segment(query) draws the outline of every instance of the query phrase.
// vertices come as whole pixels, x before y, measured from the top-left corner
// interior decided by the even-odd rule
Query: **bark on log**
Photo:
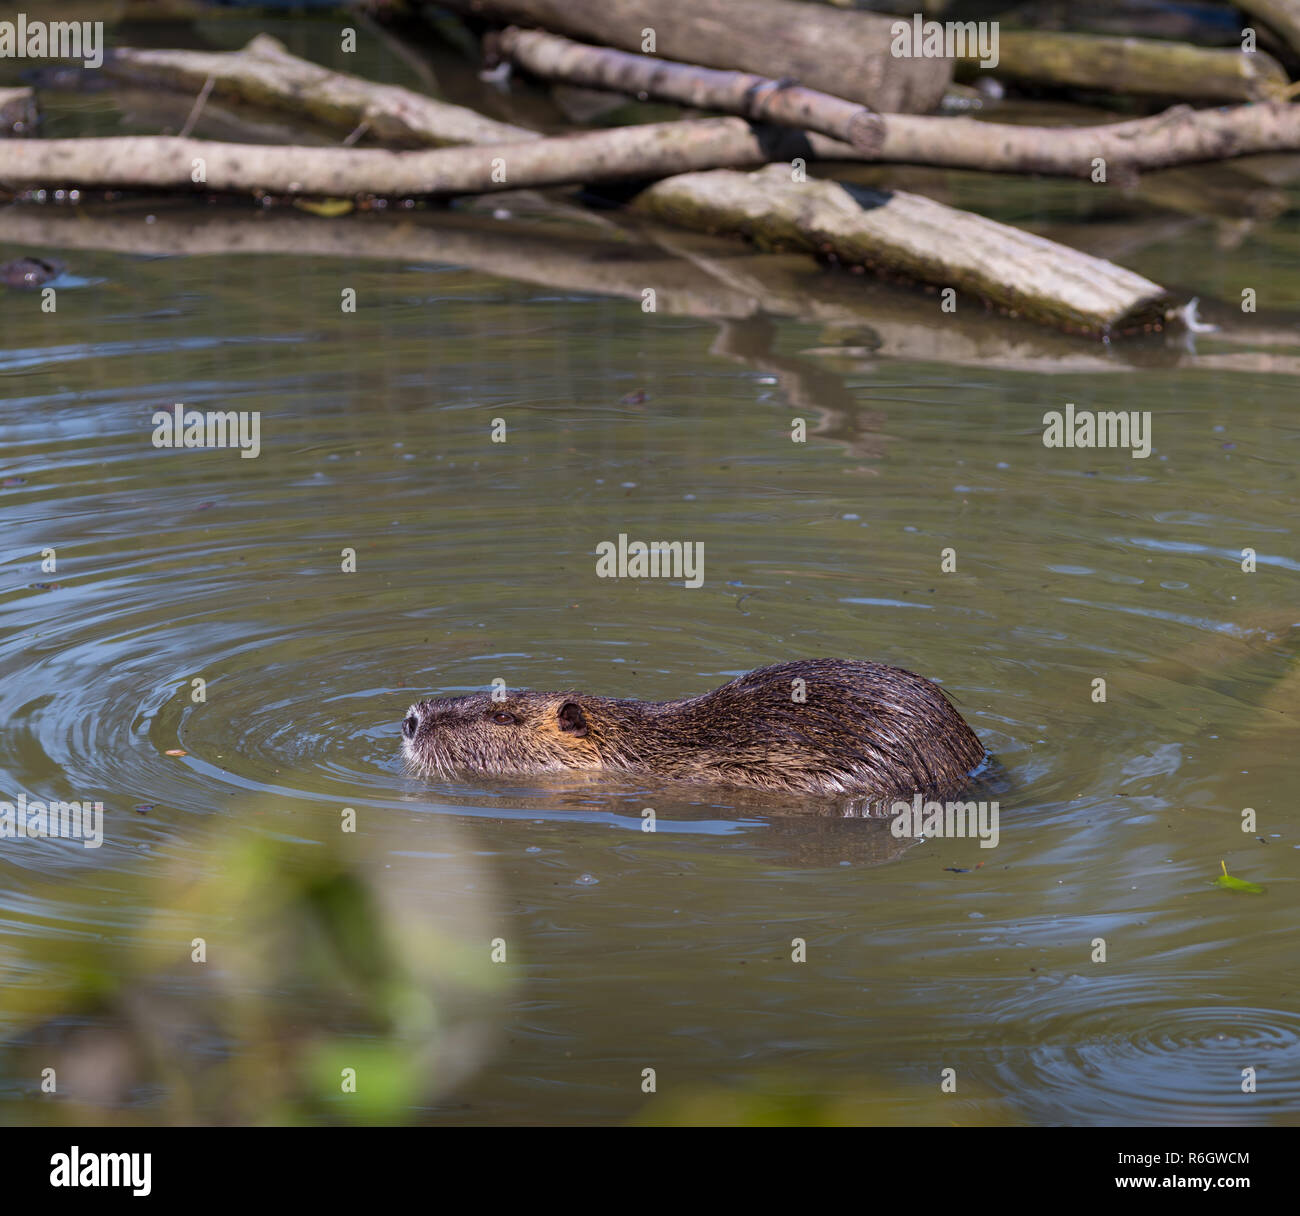
[[[1178,105],[1160,114],[1136,120],[1085,127],[1033,127],[991,123],[970,118],[893,115],[876,115],[878,143],[861,158],[886,162],[923,164],[954,168],[1091,177],[1094,158],[1104,159],[1109,176],[1117,170],[1154,169],[1260,153],[1300,150],[1300,107],[1278,102],[1203,110]],[[820,156],[835,155],[816,135],[809,137],[813,152]]]
[[[33,134],[37,121],[37,107],[33,89],[25,87],[0,88],[0,138],[9,137],[19,137]]]
[[[72,185],[85,189],[122,188],[204,190],[335,197],[371,193],[404,196],[451,196],[584,183],[641,180],[704,168],[751,167],[809,152],[801,133],[754,126],[734,117],[651,124],[538,139],[523,143],[408,151],[247,145],[160,136],[137,136],[0,142],[0,183],[10,187]],[[203,165],[202,181],[195,183],[196,163]]]
[[[984,218],[947,207],[920,196],[855,190],[831,181],[792,182],[788,167],[773,165],[753,174],[722,171],[681,175],[650,186],[638,196],[635,206],[670,222],[701,230],[738,232],[768,244],[832,255],[839,261],[906,276],[936,286],[974,294],[1014,314],[1067,330],[1103,335],[1161,326],[1169,300],[1163,288],[1125,269]]]
[[[820,132],[828,137],[869,149],[871,145],[873,112],[861,105],[813,89],[750,73],[712,69],[601,47],[590,46],[541,31],[511,27],[502,32],[496,44],[500,53],[535,76],[570,84],[668,101],[696,108],[722,111],[757,121]]]
[[[935,284],[974,293],[1012,312],[1069,330],[1106,334],[1157,322],[1163,314],[1164,291],[1141,277],[1053,243],[910,194],[873,195],[865,209],[846,188],[830,182],[791,183],[789,167],[775,164],[760,174],[708,173],[669,178],[641,193],[639,205],[687,227],[737,231]],[[589,133],[516,145],[407,152],[230,145],[166,137],[118,137],[86,140],[6,141],[0,144],[0,181],[13,185],[194,188],[194,165],[205,165],[203,189],[312,195],[480,193],[563,182],[643,176],[656,154],[661,173],[668,158],[679,166],[719,164],[719,152],[739,152],[738,160],[763,164],[770,156],[757,131],[739,119],[710,119]],[[507,167],[503,181],[496,160]],[[749,141],[737,140],[737,125]],[[573,155],[556,154],[559,144]]]
[[[202,158],[207,170],[199,189],[332,196],[363,194],[441,196],[659,177],[709,168],[750,168],[796,157],[921,163],[997,171],[1050,173],[1088,177],[1096,157],[1105,159],[1109,175],[1129,167],[1160,167],[1257,153],[1300,150],[1300,106],[1263,104],[1197,112],[1181,106],[1153,118],[1089,128],[1024,128],[965,119],[896,115],[878,116],[879,149],[868,155],[821,135],[754,126],[739,118],[700,119],[587,132],[506,145],[413,151],[263,146],[149,136],[4,142],[0,147],[0,182],[8,185],[194,189],[194,161]]]
[[[976,119],[889,114],[851,120],[845,132],[858,141],[857,150],[827,135],[811,134],[806,145],[789,138],[772,154],[825,159],[867,160],[993,171],[1091,177],[1094,158],[1105,159],[1108,171],[1165,167],[1256,153],[1300,151],[1300,108],[1279,103],[1200,111],[1181,106],[1150,118],[1089,127],[1043,128],[983,122]],[[538,138],[534,132],[500,123],[395,86],[385,86],[327,71],[293,56],[264,35],[240,52],[208,55],[189,52],[120,50],[105,66],[119,75],[198,92],[211,69],[242,99],[301,114],[304,107],[342,130],[366,121],[377,136],[402,144],[443,144],[478,135],[472,142],[490,144]],[[772,158],[755,155],[753,135],[737,124],[726,148],[717,145],[720,158],[712,164],[701,161],[667,166],[665,173],[711,167],[752,167]],[[699,103],[722,109],[727,95],[699,91]],[[783,105],[783,95],[808,92],[791,88],[773,93],[770,104]],[[550,45],[581,46],[555,37]],[[651,162],[643,175],[654,176],[655,166]],[[697,91],[705,77],[693,77]],[[598,55],[612,52],[583,47]],[[533,46],[548,35],[534,35]],[[681,66],[662,61],[664,69]],[[592,169],[591,181],[602,180]]]
[[[1219,50],[1153,40],[1032,31],[1001,32],[997,75],[1036,83],[1179,98],[1192,98],[1230,102],[1256,101],[1279,97],[1289,82],[1285,72],[1275,59],[1261,51]],[[978,60],[965,60],[966,65],[978,64]]]
[[[893,19],[865,12],[836,10],[823,5],[776,0],[670,0],[439,0],[440,7],[505,25],[534,26],[629,51],[650,53],[706,66],[786,76],[812,88],[886,112],[928,112],[937,106],[952,75],[952,60],[937,58],[902,58],[891,55]],[[647,32],[653,30],[654,48],[646,47]]]
[[[1105,161],[1108,171],[1154,169],[1263,151],[1300,150],[1300,111],[1283,103],[1197,111],[1182,105],[1155,116],[1113,124],[1052,128],[996,123],[967,118],[875,113],[814,91],[800,88],[779,89],[778,82],[751,74],[724,72],[582,44],[555,35],[511,28],[500,35],[500,50],[531,73],[585,87],[608,89],[810,129],[855,147],[861,156],[813,136],[809,146],[821,159],[847,158],[1004,172],[1037,173],[1088,178],[1094,174],[1096,157]]]
[[[489,119],[468,108],[438,101],[402,87],[380,84],[327,69],[290,54],[279,41],[262,33],[237,52],[206,52],[120,48],[107,55],[102,70],[111,77],[197,94],[211,77],[214,95],[309,117],[347,133],[366,123],[375,139],[399,146],[517,143],[537,136],[534,131]]]

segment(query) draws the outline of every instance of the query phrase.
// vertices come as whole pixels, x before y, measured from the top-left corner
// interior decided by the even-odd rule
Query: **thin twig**
[[[369,121],[362,121],[353,131],[342,140],[342,146],[352,146],[365,132],[369,130],[370,126]]]
[[[215,80],[214,75],[209,74],[179,134],[179,138],[187,138],[191,132],[214,86]]]

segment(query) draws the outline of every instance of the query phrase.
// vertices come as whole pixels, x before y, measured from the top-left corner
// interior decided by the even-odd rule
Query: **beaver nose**
[[[402,733],[408,739],[413,739],[417,732],[419,725],[419,719],[414,713],[406,717],[402,724]]]

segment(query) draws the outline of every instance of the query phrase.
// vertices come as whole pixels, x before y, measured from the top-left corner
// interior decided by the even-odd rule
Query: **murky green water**
[[[246,209],[116,204],[82,213],[24,206],[0,217],[0,261],[37,252],[69,263],[52,315],[35,292],[0,294],[3,560],[0,594],[0,798],[103,800],[105,842],[0,841],[0,1120],[398,1118],[427,1122],[570,1122],[787,1116],[876,1122],[1297,1122],[1300,1086],[1295,715],[1297,711],[1296,224],[1293,213],[1248,232],[1159,212],[1172,235],[1133,248],[1126,265],[1214,300],[1230,334],[1136,348],[1093,347],[968,312],[942,317],[935,299],[676,234],[662,239],[696,255],[696,283],[661,248],[547,213],[508,224],[481,213],[321,220],[284,209],[260,218],[270,253],[220,253]],[[699,692],[766,662],[811,655],[869,656],[940,678],[1007,771],[998,848],[938,839],[903,848],[882,822],[844,821],[799,800],[768,806],[644,785],[425,784],[400,771],[398,725],[411,700],[506,683],[659,699]],[[410,988],[436,996],[389,1019],[420,1046],[400,1084],[353,987],[313,984],[314,938],[291,907],[259,904],[240,850],[263,848],[280,876],[340,857],[406,943]],[[1136,203],[1098,204],[1085,186],[1000,182],[985,205],[1006,218],[1101,241],[1119,234]],[[154,448],[152,414],[174,405],[261,412],[261,455]],[[1153,454],[1045,449],[1041,416],[1063,406],[1152,412]],[[595,545],[620,535],[703,543],[705,585],[596,578]],[[293,1107],[258,1071],[328,1029],[317,1102]],[[388,1086],[374,1108],[328,1097],[339,1063]],[[365,951],[341,951],[341,971],[367,986]],[[949,198],[976,206],[980,185],[952,174]],[[1215,888],[1221,861],[1260,895]],[[1248,285],[1270,320],[1231,313]],[[1251,350],[1233,336],[1254,324],[1274,336]],[[642,311],[641,287],[659,286],[661,310]],[[45,1067],[58,1070],[58,1096],[40,1093]]]

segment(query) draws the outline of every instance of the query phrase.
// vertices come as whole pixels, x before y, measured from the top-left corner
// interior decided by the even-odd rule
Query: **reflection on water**
[[[724,1118],[746,1104],[807,1121],[1293,1122],[1300,1097],[1294,764],[1297,682],[1295,341],[1261,361],[1229,332],[1193,347],[1092,347],[988,317],[936,323],[932,301],[702,240],[577,231],[544,216],[526,241],[473,214],[333,224],[276,215],[251,228],[236,216],[120,206],[74,217],[20,208],[0,256],[55,255],[77,276],[50,317],[17,291],[0,296],[3,554],[0,594],[0,796],[103,800],[107,839],[98,851],[71,842],[5,841],[0,916],[0,1099],[5,1116],[54,1121],[105,1108],[147,1120],[405,1118],[428,1122]],[[724,791],[599,782],[424,784],[400,769],[398,724],[411,699],[506,684],[663,699],[700,692],[763,663],[813,655],[869,656],[939,678],[1000,763],[1000,842],[898,840],[883,822],[842,818],[833,806],[742,800]],[[594,546],[622,532],[703,543],[705,586],[596,579]],[[153,449],[150,417],[174,404],[261,412],[262,456]],[[1041,414],[1064,405],[1153,412],[1154,454],[1044,449]],[[1284,222],[1203,264],[1194,233],[1182,239],[1181,279],[1275,275],[1275,299],[1294,284],[1294,226]],[[359,1068],[368,1107],[334,1096],[346,1068]],[[1214,888],[1221,860],[1263,896]],[[39,1090],[45,1066],[67,1079],[64,1106]],[[599,283],[590,283],[592,240],[609,243]],[[641,312],[640,287],[659,282],[660,313]],[[958,1094],[938,1094],[943,1068],[957,1069]]]

